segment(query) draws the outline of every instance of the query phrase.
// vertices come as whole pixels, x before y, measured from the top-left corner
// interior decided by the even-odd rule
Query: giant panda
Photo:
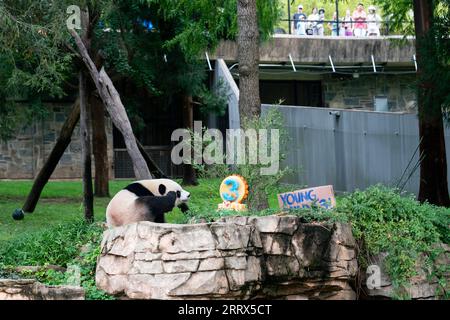
[[[117,193],[111,200],[106,209],[106,218],[107,224],[110,228],[141,221],[148,221],[165,223],[164,213],[169,212],[176,206],[184,212],[188,211],[187,203],[191,194],[185,190],[177,183],[169,179],[153,179],[151,180],[141,180],[132,183]]]

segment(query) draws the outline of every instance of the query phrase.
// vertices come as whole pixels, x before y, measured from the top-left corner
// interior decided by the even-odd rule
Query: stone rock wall
[[[0,300],[84,300],[85,296],[84,288],[71,286],[47,286],[32,279],[22,279],[18,280],[8,279],[0,279]]]
[[[416,300],[429,300],[442,299],[444,290],[448,292],[449,291],[450,277],[450,272],[448,267],[450,264],[450,246],[441,243],[442,252],[435,262],[437,264],[443,267],[446,267],[447,272],[443,275],[446,279],[445,288],[439,283],[437,278],[432,276],[429,270],[424,270],[422,266],[424,265],[422,257],[417,260],[416,267],[416,275],[410,281],[409,285],[400,292],[395,292],[392,281],[386,272],[385,261],[387,254],[383,253],[377,255],[373,258],[371,263],[380,267],[381,274],[380,281],[381,279],[380,287],[368,289],[366,285],[367,274],[363,275],[363,288],[368,298],[375,299],[391,299],[400,293],[405,294],[411,299]]]
[[[48,157],[58,138],[61,129],[71,108],[72,104],[68,103],[63,104],[49,103],[47,106],[50,114],[43,120],[34,120],[31,124],[20,129],[14,138],[6,142],[0,140],[0,179],[32,179],[36,176]],[[71,142],[61,158],[51,178],[56,179],[66,179],[81,178],[81,149],[79,129],[79,125],[77,125],[73,133]],[[109,163],[112,163],[113,156],[112,129],[112,124],[109,119],[106,123],[106,129],[108,144],[108,153]],[[26,108],[26,105],[19,105],[18,108]],[[112,174],[112,167],[110,171]]]
[[[357,273],[357,264],[355,252],[355,243],[349,225],[341,224],[303,224],[296,216],[269,216],[267,217],[229,217],[217,223],[185,225],[159,224],[148,222],[142,222],[112,229],[106,231],[101,245],[102,249],[97,266],[96,278],[97,286],[109,293],[135,299],[239,299],[262,298],[289,299],[355,299],[355,294],[350,285]]]
[[[362,75],[357,79],[350,78],[343,81],[338,78],[330,76],[325,76],[323,80],[324,103],[326,107],[335,108],[351,109],[374,110],[374,99],[376,96],[387,97],[389,111],[394,112],[417,112],[417,96],[414,88],[412,85],[415,81],[415,75],[374,75],[366,76]]]

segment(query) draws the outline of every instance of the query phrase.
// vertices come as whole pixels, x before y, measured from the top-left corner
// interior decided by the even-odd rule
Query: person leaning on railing
[[[381,18],[376,12],[376,7],[372,5],[368,9],[369,13],[367,16],[368,28],[367,35],[370,36],[380,36],[380,27],[382,19]]]
[[[310,35],[318,35],[317,22],[319,19],[317,8],[313,8],[312,13],[308,18],[309,24],[308,28],[307,29],[307,34]]]
[[[331,31],[332,36],[339,36],[344,28],[343,24],[340,25],[340,28],[338,28],[339,23],[337,19],[337,14],[338,13],[334,12],[332,22],[327,24],[329,25],[328,26]],[[338,33],[339,31],[339,35]]]
[[[351,15],[351,12],[348,8],[346,11],[346,15],[343,21],[343,28],[345,31],[345,36],[353,36],[353,19]]]
[[[298,29],[306,29],[306,26],[304,26],[304,22],[301,22],[301,20],[306,20],[306,14],[303,13],[303,5],[300,5],[299,4],[297,13],[294,13],[292,25],[293,23],[292,29],[294,30],[294,34],[301,35],[300,33],[303,31]]]
[[[302,16],[301,15],[300,20],[297,24],[296,34],[298,35],[302,35],[303,36],[307,34],[306,31],[306,24],[305,19],[306,21],[306,16]]]
[[[363,37],[366,35],[367,27],[367,22],[366,24],[367,19],[367,15],[365,11],[364,10],[364,5],[361,3],[359,3],[356,10],[353,12],[354,28],[354,35],[357,37]]]
[[[320,10],[319,8],[319,16],[317,24],[317,35],[320,36],[324,36],[324,25],[325,15],[325,11],[322,7]]]

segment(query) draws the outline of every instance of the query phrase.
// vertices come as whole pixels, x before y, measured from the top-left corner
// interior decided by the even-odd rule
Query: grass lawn
[[[30,214],[26,214],[25,219],[18,221],[13,220],[11,216],[13,212],[16,208],[21,208],[32,185],[32,181],[0,181],[0,242],[31,233],[42,231],[50,226],[78,219],[83,216],[82,197],[82,186],[81,181],[50,181],[44,189],[39,202],[34,213]],[[191,193],[190,207],[205,210],[216,210],[218,203],[222,202],[219,195],[219,191],[220,179],[209,179],[207,180],[200,180],[200,185],[195,187],[189,186],[185,188]],[[105,210],[110,198],[95,198],[94,207],[96,221],[105,221]],[[132,181],[110,181],[110,192],[112,196]],[[173,212],[167,215],[167,221],[173,223],[180,223],[182,220],[182,213],[177,207]],[[276,191],[271,193],[269,200],[270,208],[277,208]]]

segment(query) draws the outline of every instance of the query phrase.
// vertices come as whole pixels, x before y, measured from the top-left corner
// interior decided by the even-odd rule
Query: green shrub
[[[284,124],[284,119],[282,113],[276,108],[272,108],[259,117],[243,120],[242,128],[246,130],[253,130],[257,143],[249,138],[240,141],[245,148],[245,164],[240,164],[228,165],[226,155],[217,155],[217,159],[220,164],[198,164],[192,163],[197,173],[200,178],[224,178],[227,172],[234,174],[238,174],[244,177],[248,183],[249,187],[249,192],[248,197],[245,201],[250,209],[260,209],[268,207],[268,195],[270,191],[276,189],[282,179],[293,172],[289,167],[281,168],[274,174],[268,175],[262,174],[261,169],[269,166],[261,163],[260,153],[260,149],[264,147],[269,151],[268,155],[272,156],[272,152],[278,150],[278,154],[274,155],[274,159],[278,158],[280,168],[286,157],[286,152],[288,148],[289,136]],[[191,144],[195,157],[202,157],[201,153],[195,153],[194,140],[200,140],[199,133],[190,131],[191,140],[183,143]],[[267,130],[267,141],[266,145],[261,145],[259,139],[260,130]],[[278,130],[278,140],[272,138],[272,130]],[[253,160],[258,160],[256,164],[250,164],[249,157],[259,155]],[[209,145],[210,142],[203,142],[202,150]],[[207,128],[203,128],[203,134],[206,129]],[[251,148],[252,144],[256,149]],[[233,161],[237,161],[237,157]]]
[[[288,167],[281,168],[283,162],[287,157],[288,145],[290,138],[287,130],[285,126],[285,122],[284,117],[279,108],[273,107],[259,117],[249,118],[244,119],[241,125],[246,130],[252,129],[259,133],[259,130],[267,130],[268,134],[266,147],[258,144],[257,149],[259,153],[263,147],[270,151],[271,155],[278,150],[278,159],[280,168],[276,174],[265,175],[260,170],[268,166],[260,163],[256,164],[245,163],[236,165],[236,173],[242,175],[247,180],[249,187],[249,192],[247,202],[250,209],[255,210],[259,210],[268,208],[268,194],[269,190],[277,187],[283,178],[293,173],[292,169]],[[278,130],[279,141],[272,141],[272,130]],[[250,141],[246,140],[245,144],[249,153],[252,152],[250,146]]]
[[[98,289],[96,286],[95,278],[97,257],[98,258],[100,254],[101,246],[100,248],[101,236],[96,241],[92,241],[86,245],[86,250],[80,254],[80,256],[72,262],[80,267],[81,275],[81,284],[86,291],[86,298],[93,300],[111,300],[115,298],[107,294],[103,291]]]
[[[35,233],[21,237],[16,237],[14,240],[3,242],[0,248],[0,264],[7,265],[38,265],[51,264],[65,266],[67,262],[76,257],[81,246],[102,233],[101,227],[96,224],[86,224],[81,220],[52,227],[41,232]]]
[[[310,209],[293,209],[281,214],[281,209],[267,209],[259,211],[253,210],[237,212],[230,210],[199,210],[196,208],[191,208],[185,215],[185,223],[214,222],[223,217],[236,216],[259,216],[280,215],[289,214],[301,218],[302,222],[306,223],[311,222],[347,222],[347,217],[345,213],[330,211],[332,210],[325,210],[319,207],[314,207]]]
[[[96,261],[100,251],[100,246],[103,230],[100,224],[87,224],[82,220],[70,223],[56,226],[39,233],[28,235],[5,242],[0,246],[0,273],[7,274],[12,270],[14,266],[35,266],[58,265],[63,267],[74,266],[78,267],[80,271],[81,286],[86,290],[86,299],[113,299],[102,291],[97,289],[95,285],[95,277]],[[35,278],[43,283],[50,285],[59,285],[69,283],[69,279],[72,275],[71,274],[44,268],[36,272],[25,271],[16,276]]]
[[[433,206],[429,204],[421,204],[415,200],[413,196],[403,196],[394,190],[379,185],[371,187],[364,191],[357,191],[346,196],[340,201],[338,211],[346,213],[352,226],[353,234],[361,245],[361,251],[359,255],[359,262],[363,268],[370,264],[370,257],[381,252],[386,252],[386,270],[393,282],[394,287],[398,288],[398,295],[407,284],[410,278],[416,275],[416,261],[424,260],[422,268],[426,269],[431,267],[430,276],[436,276],[442,284],[444,280],[442,266],[437,266],[434,260],[443,251],[436,245],[441,242],[448,243],[449,239],[450,209]]]

